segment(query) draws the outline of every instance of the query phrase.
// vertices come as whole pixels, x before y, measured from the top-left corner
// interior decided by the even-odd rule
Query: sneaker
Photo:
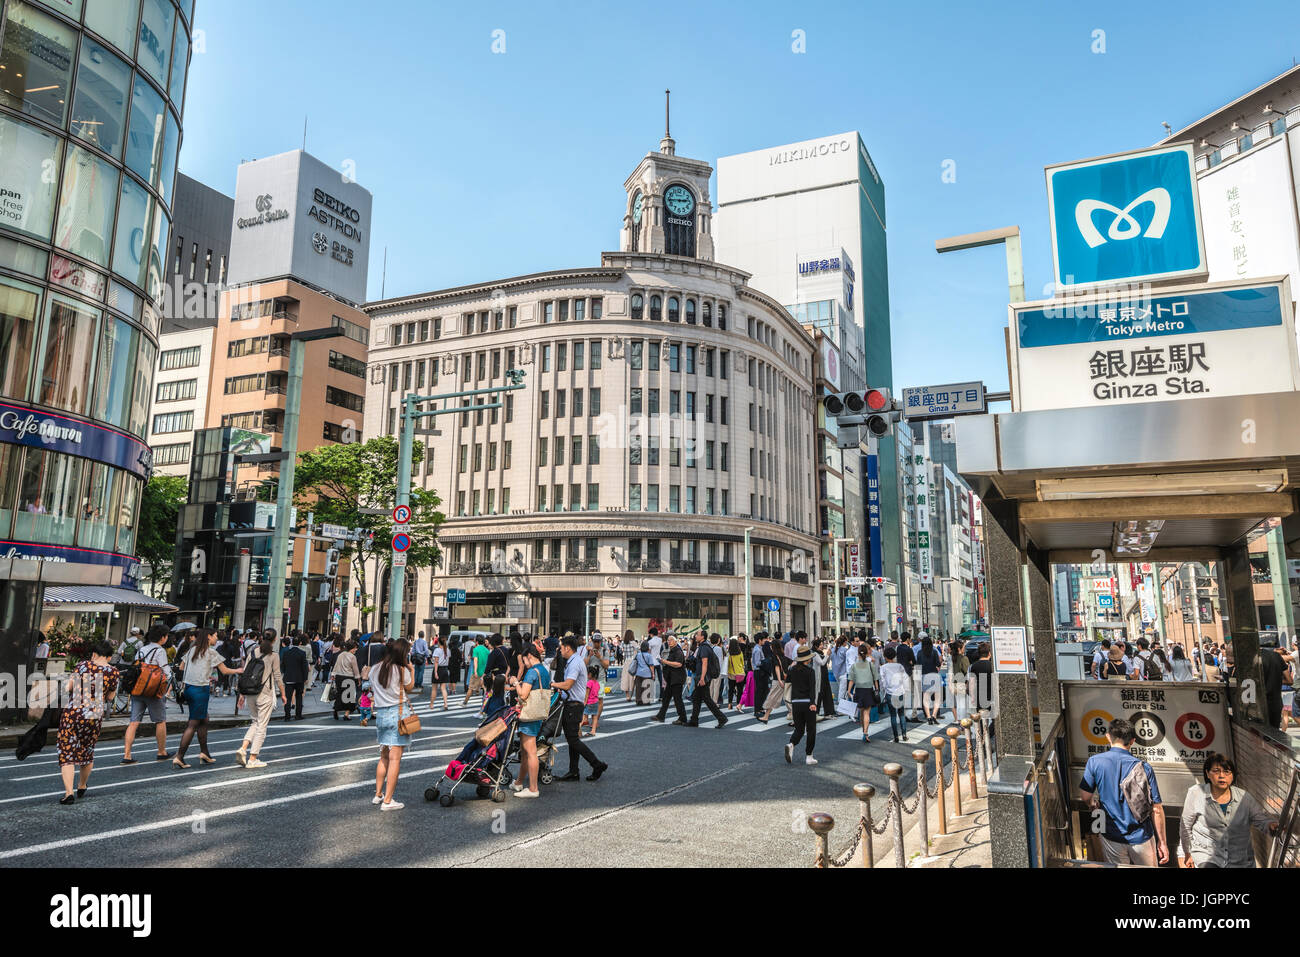
[[[678,719],[671,723],[678,726],[686,726],[687,722],[681,719]]]
[[[792,763],[793,745],[788,743],[784,747],[784,756],[787,763]]]
[[[380,805],[382,811],[394,811],[404,809],[404,804],[397,801],[390,801]]]
[[[649,720],[661,723],[665,722],[665,718],[657,715],[656,716],[652,716]]]
[[[244,766],[248,769],[258,769],[267,767],[267,764],[259,759],[249,759]]]
[[[376,795],[372,797],[372,805],[377,806],[383,804],[383,799],[380,795]]]
[[[238,749],[235,754],[235,760],[240,766],[247,767],[248,765],[248,757],[246,751],[243,749]]]
[[[516,793],[520,792],[525,790],[525,785],[517,782],[512,782],[510,786],[510,790]]]
[[[529,790],[525,788],[526,789],[519,790],[514,793],[514,797],[523,799],[534,798],[539,798],[540,796],[538,791]]]
[[[808,755],[805,759],[805,765],[816,765],[819,763],[812,755]]]
[[[717,728],[721,728],[725,726],[728,722],[728,718],[724,716],[719,720],[717,724]]]

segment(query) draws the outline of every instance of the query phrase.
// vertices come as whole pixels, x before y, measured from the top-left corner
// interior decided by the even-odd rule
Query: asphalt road
[[[887,724],[874,726],[872,744],[862,744],[860,730],[843,717],[820,722],[814,768],[802,763],[802,743],[791,766],[781,753],[789,732],[781,712],[765,727],[745,713],[718,730],[706,712],[699,729],[649,722],[653,709],[629,705],[615,690],[591,746],[610,769],[598,782],[568,782],[543,786],[540,800],[494,802],[470,797],[446,809],[422,797],[477,727],[477,708],[429,711],[426,699],[417,705],[424,727],[404,758],[397,796],[406,808],[386,813],[371,805],[377,749],[374,729],[317,715],[289,724],[274,718],[262,756],[269,768],[251,771],[239,767],[232,756],[243,736],[238,728],[213,731],[210,740],[217,766],[200,766],[195,745],[188,756],[192,770],[174,770],[169,762],[153,762],[153,735],[137,740],[135,766],[121,766],[121,741],[102,741],[87,797],[68,807],[56,804],[63,793],[53,744],[20,764],[9,751],[0,758],[0,867],[159,865],[172,867],[261,866],[516,866],[570,864],[609,866],[809,866],[815,841],[803,824],[811,811],[829,811],[840,823],[831,850],[845,845],[858,810],[851,786],[863,780],[877,786],[877,820],[889,785],[880,768],[891,760],[904,764],[904,797],[914,792],[913,744],[890,743]],[[560,748],[556,773],[567,770],[568,751]],[[912,740],[931,737],[932,726]]]

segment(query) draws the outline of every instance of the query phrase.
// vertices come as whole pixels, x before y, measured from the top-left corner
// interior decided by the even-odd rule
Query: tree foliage
[[[189,482],[183,477],[166,475],[154,475],[145,486],[141,497],[139,526],[136,541],[137,553],[143,565],[148,566],[152,593],[156,595],[161,584],[172,580],[180,507],[186,503]]]

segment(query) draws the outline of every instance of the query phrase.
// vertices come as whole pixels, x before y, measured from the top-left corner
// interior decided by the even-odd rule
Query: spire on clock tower
[[[660,143],[660,153],[667,155],[675,155],[675,142],[672,138],[670,132],[670,90],[665,90],[665,131]]]

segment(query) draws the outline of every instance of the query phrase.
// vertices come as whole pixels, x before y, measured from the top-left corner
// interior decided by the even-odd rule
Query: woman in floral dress
[[[95,747],[99,737],[107,703],[113,701],[120,675],[108,662],[114,651],[109,643],[101,640],[93,645],[91,659],[78,665],[65,686],[66,704],[61,714],[57,736],[57,748],[61,774],[66,793],[59,803],[69,805],[86,795],[88,781],[93,765]],[[74,774],[77,770],[79,774],[74,797]]]

